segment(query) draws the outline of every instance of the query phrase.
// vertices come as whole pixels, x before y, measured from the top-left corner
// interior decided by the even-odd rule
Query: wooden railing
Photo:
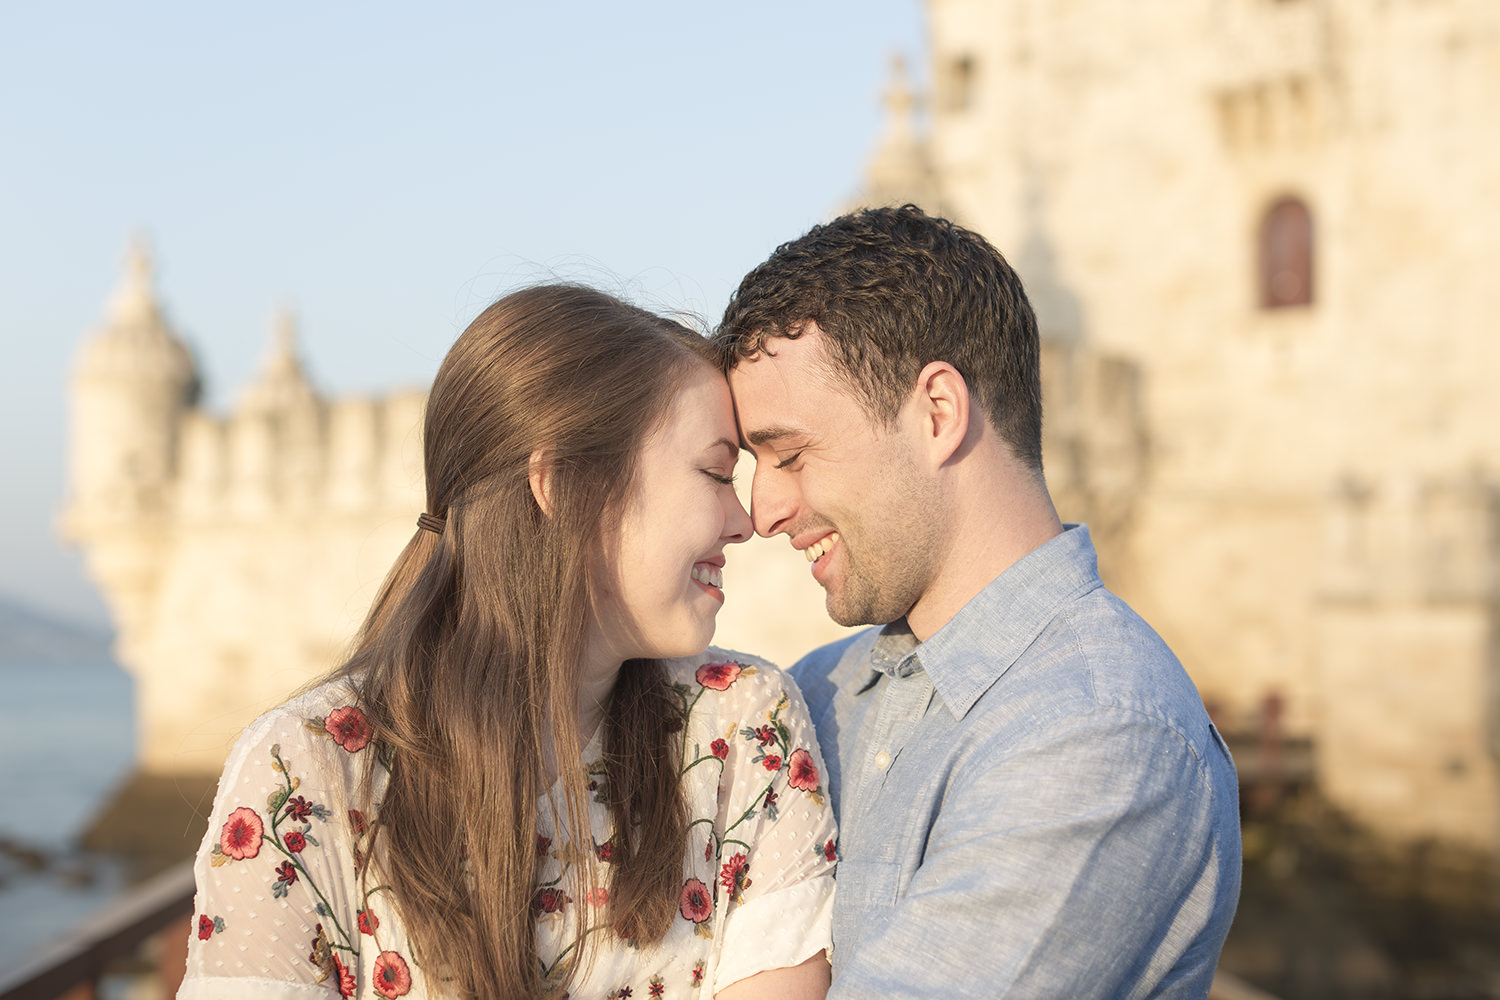
[[[0,1000],[92,1000],[98,981],[112,963],[134,956],[148,939],[159,936],[158,963],[168,996],[174,993],[183,975],[193,910],[194,884],[192,861],[186,861],[133,888],[80,923],[64,939],[45,948],[13,970],[0,971]]]

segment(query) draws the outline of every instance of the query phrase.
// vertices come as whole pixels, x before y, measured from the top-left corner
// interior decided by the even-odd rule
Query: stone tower
[[[139,241],[128,251],[123,278],[107,305],[104,324],[83,343],[74,364],[70,388],[69,496],[62,523],[70,538],[98,540],[100,545],[90,565],[126,643],[149,617],[151,600],[162,568],[156,554],[167,531],[178,464],[181,421],[198,400],[199,381],[192,355],[169,327],[155,296],[150,255]]]
[[[141,770],[148,775],[201,776],[217,773],[239,728],[301,686],[338,665],[393,559],[412,537],[422,508],[421,431],[425,391],[397,391],[378,398],[331,398],[318,391],[298,355],[295,320],[287,310],[277,312],[263,364],[225,415],[196,406],[197,382],[190,356],[168,330],[154,296],[145,251],[133,250],[103,329],[84,343],[71,389],[70,494],[63,517],[64,533],[85,551],[87,568],[109,604],[117,627],[117,657],[135,678]],[[718,641],[787,660],[845,632],[826,619],[821,591],[790,549],[759,539],[730,553],[726,584],[735,598],[719,618]],[[780,614],[763,613],[774,600]]]
[[[1405,838],[1435,837],[1500,850],[1500,555],[1492,512],[1500,480],[1500,398],[1488,384],[1500,361],[1493,273],[1500,264],[1500,7],[1482,0],[1204,0],[1119,5],[1101,0],[928,0],[930,89],[924,128],[904,160],[925,164],[906,192],[883,171],[870,196],[884,202],[924,196],[989,238],[1018,265],[1046,331],[1076,354],[1121,360],[1140,399],[1145,445],[1126,516],[1103,539],[1104,577],[1161,630],[1225,720],[1251,727],[1268,693],[1282,699],[1288,725],[1315,740],[1318,784],[1356,818]],[[1048,393],[1048,420],[1091,425],[1088,388],[1071,401]],[[1064,517],[1093,517],[1088,508],[1060,495]]]

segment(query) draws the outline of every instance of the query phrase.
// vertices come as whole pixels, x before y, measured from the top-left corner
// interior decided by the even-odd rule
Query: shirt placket
[[[885,798],[888,776],[920,720],[930,706],[934,692],[932,680],[914,653],[899,662],[886,677],[879,706],[861,741],[864,751],[860,764],[859,778],[852,801],[847,795],[845,801],[855,803],[860,818],[860,828],[880,839],[890,839],[889,818],[893,814]]]

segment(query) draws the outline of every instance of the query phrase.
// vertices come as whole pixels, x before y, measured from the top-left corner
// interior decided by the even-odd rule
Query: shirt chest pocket
[[[833,938],[837,948],[852,948],[853,944],[880,925],[896,902],[900,878],[900,866],[893,862],[840,859],[837,870],[833,920]]]

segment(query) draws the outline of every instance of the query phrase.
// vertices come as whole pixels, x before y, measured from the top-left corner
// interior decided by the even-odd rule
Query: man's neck
[[[941,572],[906,617],[917,640],[924,642],[950,621],[968,602],[1010,566],[1063,531],[1062,524],[1040,475],[1025,469],[1010,456],[1007,448],[1003,454],[975,455],[983,461],[965,461],[962,467],[953,471],[956,502],[953,529],[949,536]]]

